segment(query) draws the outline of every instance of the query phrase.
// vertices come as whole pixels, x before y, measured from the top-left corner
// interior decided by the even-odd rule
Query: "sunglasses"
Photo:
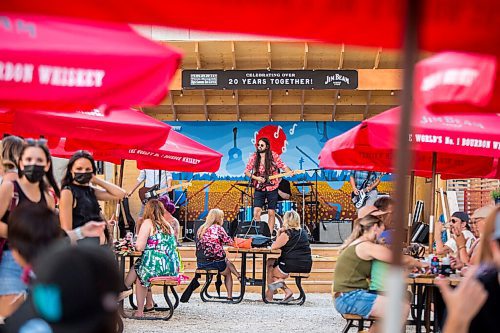
[[[458,219],[457,219],[451,219],[450,222],[453,223],[458,223],[462,221]]]
[[[47,145],[48,140],[44,138],[37,139],[29,138],[28,138],[24,141],[29,145]]]
[[[258,147],[264,147],[265,149],[266,145],[264,144],[259,144]]]

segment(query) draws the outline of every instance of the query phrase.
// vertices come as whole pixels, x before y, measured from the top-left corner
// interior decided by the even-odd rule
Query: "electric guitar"
[[[154,199],[158,197],[163,193],[169,191],[167,190],[174,190],[180,188],[185,188],[190,186],[193,184],[190,182],[183,182],[185,183],[180,183],[176,185],[171,186],[170,189],[169,188],[159,189],[159,185],[157,184],[152,187],[143,187],[139,190],[138,194],[140,199],[143,204],[146,204],[149,200]]]
[[[367,200],[368,200],[368,196],[366,191],[366,187],[365,187],[369,177],[369,175],[367,179],[362,185],[360,190],[359,188],[359,193],[357,196],[354,191],[351,194],[351,199],[357,210],[358,209],[359,209],[365,205]],[[374,181],[374,182],[381,178],[384,174],[385,173],[380,173],[380,174]]]
[[[301,174],[305,173],[305,170],[297,170],[293,171],[277,174],[271,176],[265,177],[265,181],[264,183],[260,183],[256,181],[254,181],[254,187],[258,190],[262,190],[268,187],[269,186],[273,186],[274,184],[270,181],[272,180],[280,178],[292,176],[292,173],[297,174]]]

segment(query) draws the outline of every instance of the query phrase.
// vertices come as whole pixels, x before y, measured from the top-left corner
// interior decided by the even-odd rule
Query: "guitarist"
[[[364,206],[370,206],[374,204],[378,196],[378,192],[377,187],[380,182],[380,179],[383,173],[374,172],[370,171],[351,171],[350,176],[350,183],[352,187],[354,195],[359,196],[361,190],[365,193],[367,197],[366,202],[362,206],[357,208],[357,211]]]
[[[245,175],[251,178],[254,182],[255,191],[254,198],[254,220],[260,221],[262,209],[267,200],[268,214],[269,216],[268,225],[272,234],[274,230],[275,218],[275,211],[277,206],[278,196],[278,187],[280,182],[280,178],[272,180],[266,178],[279,173],[279,169],[283,169],[287,172],[293,172],[281,159],[279,155],[271,151],[270,141],[266,138],[260,138],[257,144],[257,151],[250,156],[245,171]],[[260,189],[258,188],[266,183],[270,185],[264,186]]]
[[[157,185],[159,186],[158,190],[167,188],[167,191],[170,197],[173,194],[169,191],[172,185],[172,173],[168,171],[162,170],[144,169],[140,171],[135,187],[126,195],[129,197],[137,190],[142,183],[144,183],[144,187],[151,188]],[[144,211],[145,204],[142,202],[140,211],[138,215],[139,219],[139,225],[142,221],[142,218]]]

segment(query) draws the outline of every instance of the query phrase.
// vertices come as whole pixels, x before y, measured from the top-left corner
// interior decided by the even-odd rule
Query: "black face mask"
[[[74,176],[74,180],[78,183],[82,185],[89,183],[91,181],[93,174],[93,172],[77,173],[75,171]]]
[[[44,166],[36,165],[27,165],[25,166],[24,167],[23,174],[30,183],[36,183],[42,180],[45,174]]]

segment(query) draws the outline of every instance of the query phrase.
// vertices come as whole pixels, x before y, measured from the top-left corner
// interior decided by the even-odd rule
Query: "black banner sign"
[[[223,89],[240,90],[249,89],[253,90],[278,89],[356,89],[358,86],[358,74],[356,70],[226,70],[183,70],[182,75],[182,89]]]

